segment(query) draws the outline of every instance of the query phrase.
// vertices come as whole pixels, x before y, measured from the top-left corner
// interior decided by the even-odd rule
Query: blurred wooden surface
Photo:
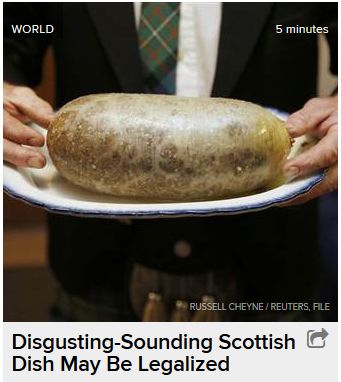
[[[3,200],[4,210],[4,231],[11,228],[35,225],[42,225],[45,221],[45,212],[41,209],[34,207],[20,201],[14,199],[4,194]]]
[[[3,318],[5,322],[11,321],[18,322],[38,322],[51,321],[50,309],[56,295],[56,282],[47,267],[31,267],[27,268],[21,267],[22,268],[5,270],[3,279],[4,281]]]
[[[44,59],[42,77],[42,81],[40,85],[35,88],[36,93],[48,102],[54,107],[55,105],[55,74],[54,63],[53,52],[50,47],[47,51]]]
[[[329,69],[329,61],[330,63],[329,54],[329,47],[326,39],[324,35],[320,35],[318,40],[319,44],[319,68],[318,91],[318,95],[322,97],[329,96],[333,92],[337,85],[338,80],[336,76],[330,74]]]
[[[47,243],[46,228],[44,224],[34,225],[29,227],[27,226],[7,228],[4,231],[4,240],[3,244],[4,256],[4,267],[6,270],[11,268],[30,267],[32,266],[37,267],[43,267],[47,265],[46,254],[46,245]]]

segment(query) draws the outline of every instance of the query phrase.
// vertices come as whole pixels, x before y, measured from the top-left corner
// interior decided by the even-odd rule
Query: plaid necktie
[[[175,94],[176,90],[176,68],[178,45],[178,32],[180,3],[168,2],[161,3],[155,2],[143,3],[138,34],[139,38],[139,45],[143,68],[145,89],[147,93],[168,94]]]

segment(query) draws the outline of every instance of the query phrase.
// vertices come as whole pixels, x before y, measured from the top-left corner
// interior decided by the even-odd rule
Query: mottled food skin
[[[221,199],[254,193],[271,187],[280,182],[282,164],[290,150],[290,139],[282,122],[268,111],[252,103],[232,99],[212,98],[196,98],[172,96],[133,94],[97,94],[82,97],[70,102],[60,109],[49,128],[47,142],[52,160],[61,175],[73,183],[91,190],[122,197],[168,201],[188,201]]]

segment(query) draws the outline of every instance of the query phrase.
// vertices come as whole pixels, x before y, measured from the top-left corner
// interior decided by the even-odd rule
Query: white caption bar
[[[317,382],[324,381],[337,382],[337,323],[331,323],[4,323],[4,374],[6,382],[102,381],[146,381],[150,382],[163,380],[172,381],[252,381],[273,382],[301,381]]]

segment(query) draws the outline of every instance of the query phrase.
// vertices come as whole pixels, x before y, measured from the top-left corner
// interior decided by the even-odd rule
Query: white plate
[[[265,209],[288,201],[309,191],[324,178],[323,171],[303,179],[298,179],[271,190],[250,196],[214,201],[178,203],[147,203],[121,199],[88,191],[72,184],[60,176],[49,158],[46,146],[43,150],[47,156],[48,162],[45,168],[40,170],[15,167],[4,163],[4,191],[11,196],[33,205],[40,207],[52,212],[78,216],[116,218],[130,217],[144,217],[199,216],[237,214]],[[304,148],[305,149],[311,145],[301,144],[309,141],[304,136],[296,140],[290,155],[294,156]],[[281,117],[285,117],[285,113],[274,112]]]

